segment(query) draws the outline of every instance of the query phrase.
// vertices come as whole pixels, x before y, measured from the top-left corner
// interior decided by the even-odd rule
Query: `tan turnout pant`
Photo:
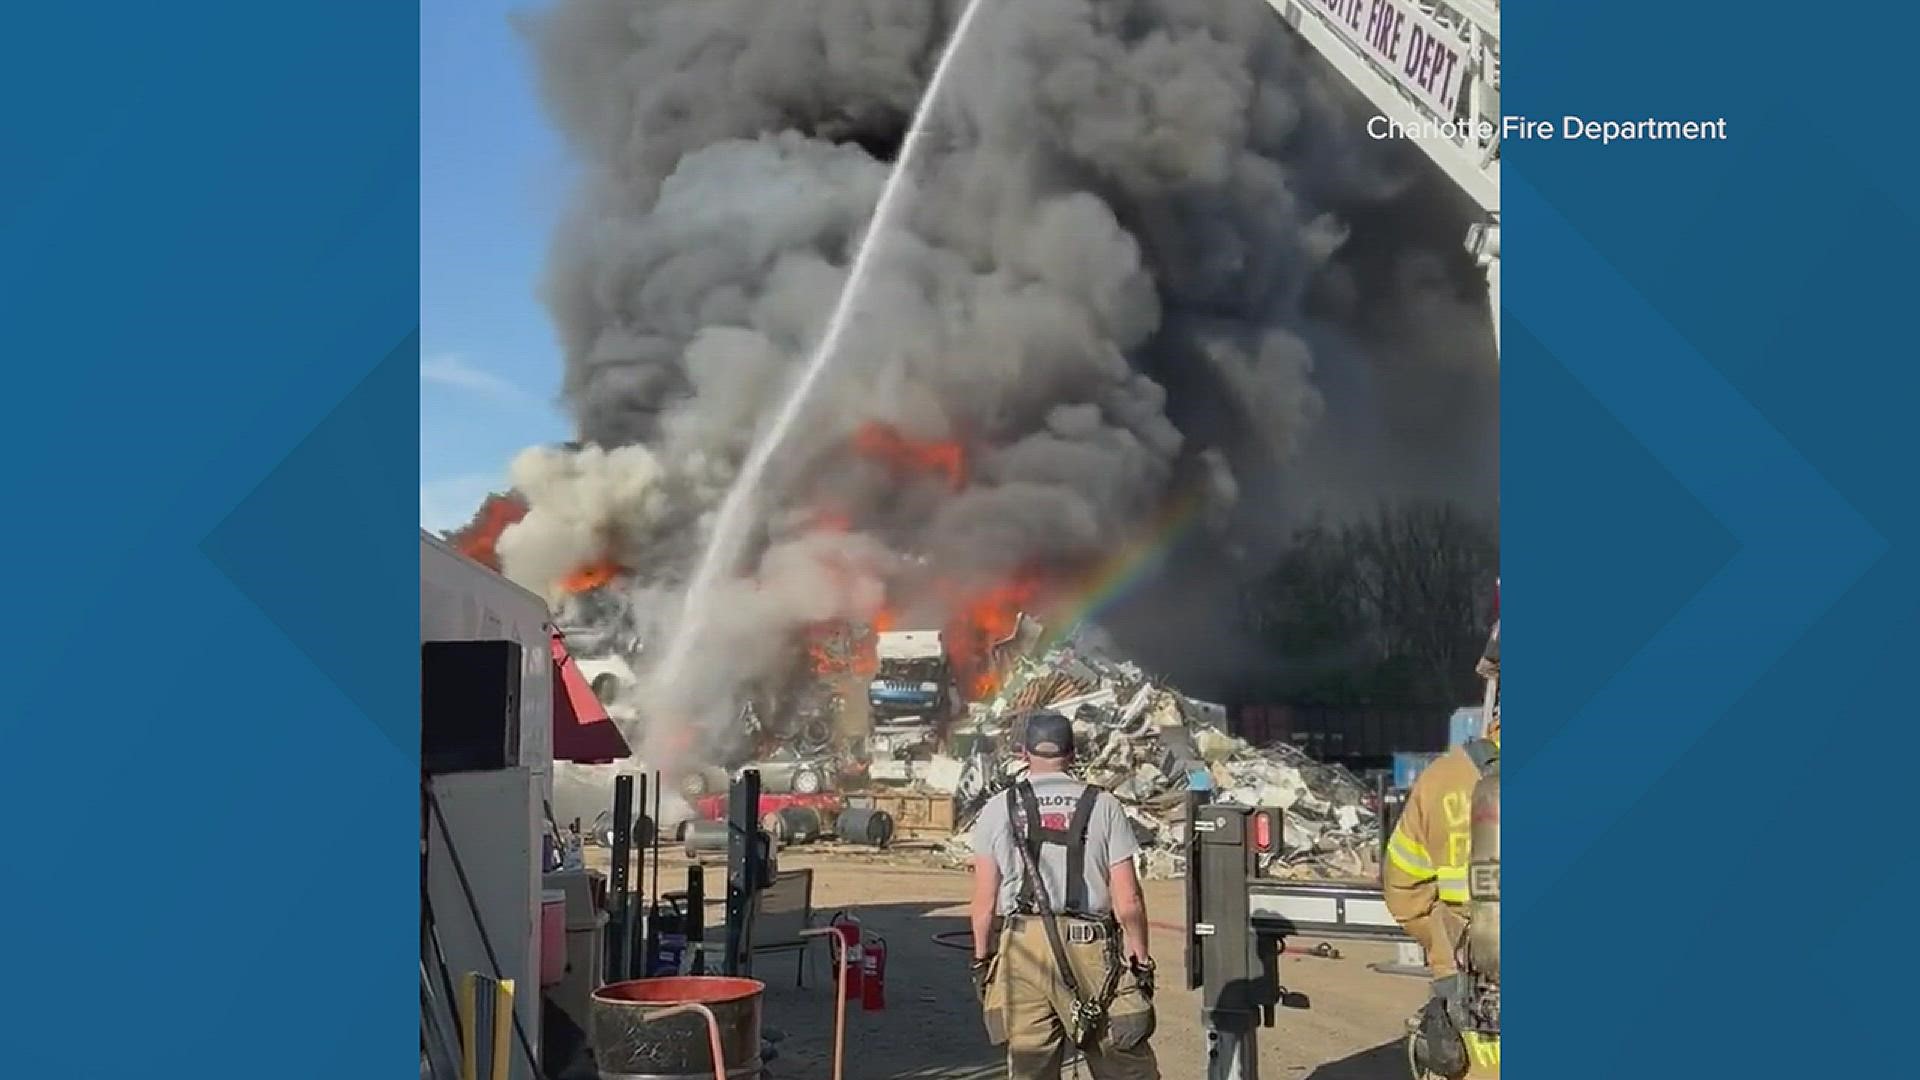
[[[1036,918],[1009,919],[989,976],[984,1005],[989,1032],[1006,1043],[1009,1080],[1059,1080],[1070,1047],[1066,1029],[1074,1008],[1073,996],[1059,977],[1057,964],[1042,922]],[[1159,1080],[1160,1073],[1149,1041],[1154,1025],[1153,1003],[1144,995],[1130,971],[1122,970],[1116,995],[1095,1043],[1081,1051],[1094,1080]],[[1098,995],[1108,976],[1109,942],[1101,940],[1084,944],[1064,943],[1082,994],[1089,998]],[[1067,921],[1061,920],[1063,940]]]

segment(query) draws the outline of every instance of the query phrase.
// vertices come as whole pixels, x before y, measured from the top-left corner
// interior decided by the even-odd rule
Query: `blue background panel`
[[[344,0],[296,7],[237,3],[35,5],[9,12],[0,82],[0,357],[4,357],[7,604],[0,821],[8,845],[0,964],[16,984],[0,1040],[5,1076],[370,1077],[406,1074],[417,1044],[417,638],[418,13],[412,5]]]
[[[367,1077],[407,1070],[416,1040],[414,776],[418,216],[417,11],[409,5],[348,0],[294,9],[241,3],[42,5],[11,13],[0,90],[6,136],[0,180],[0,351],[11,379],[4,439],[10,581],[0,825],[9,844],[0,968],[23,976],[0,1041],[8,1075]],[[1913,895],[1905,764],[1916,760],[1913,421],[1914,156],[1903,116],[1917,14],[1896,5],[1847,22],[1763,5],[1518,4],[1502,30],[1506,109],[1519,114],[1727,116],[1728,144],[1513,144],[1505,154],[1504,635],[1513,834],[1510,1058],[1525,1076],[1594,1077],[1878,1075],[1909,1060],[1901,898]],[[141,991],[107,1039],[87,1004],[104,984]]]
[[[1503,13],[1504,109],[1528,117],[1728,119],[1727,143],[1510,143],[1504,153],[1503,495],[1504,738],[1515,804],[1507,927],[1514,942],[1505,1056],[1519,1074],[1562,1078],[1887,1075],[1910,1066],[1902,913],[1913,875],[1905,763],[1916,760],[1914,501],[1913,342],[1914,153],[1901,116],[1915,12],[1890,7],[1857,24],[1767,5],[1519,5]]]

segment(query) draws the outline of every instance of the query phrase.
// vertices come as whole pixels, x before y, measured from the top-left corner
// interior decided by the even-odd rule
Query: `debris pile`
[[[997,696],[971,707],[969,718],[952,732],[948,748],[959,764],[957,781],[951,763],[918,779],[921,787],[956,795],[960,830],[943,848],[947,858],[961,862],[972,854],[966,829],[985,801],[1011,784],[1023,768],[1016,753],[1021,715],[1042,707],[1071,718],[1076,734],[1076,775],[1117,795],[1147,852],[1143,873],[1151,879],[1184,875],[1186,795],[1196,781],[1212,786],[1217,801],[1284,810],[1284,835],[1280,853],[1269,857],[1264,873],[1335,879],[1370,879],[1377,874],[1380,845],[1379,819],[1367,787],[1345,768],[1321,764],[1293,746],[1254,747],[1225,731],[1225,710],[1158,684],[1133,663],[1114,661],[1085,646],[1059,645],[1039,657],[1014,660]]]

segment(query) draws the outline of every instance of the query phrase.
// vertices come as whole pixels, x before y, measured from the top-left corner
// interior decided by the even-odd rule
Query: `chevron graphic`
[[[1530,245],[1556,253],[1551,287],[1508,291],[1506,313],[1517,319],[1733,536],[1740,548],[1612,680],[1514,771],[1524,792],[1526,770],[1536,765],[1555,778],[1556,842],[1532,853],[1529,873],[1514,876],[1513,900],[1524,908],[1542,899],[1607,829],[1873,566],[1889,545],[1758,410],[1685,340],[1657,310],[1523,178],[1509,170],[1502,197],[1509,231],[1528,232]],[[1628,754],[1622,723],[1650,712],[1660,717],[1657,737],[1633,739]],[[1527,629],[1516,623],[1510,636],[1524,640]],[[1518,699],[1521,731],[1528,703]]]
[[[412,422],[408,389],[418,377],[418,329],[393,347],[360,384],[335,407],[201,544],[203,553],[384,734],[404,760],[417,755],[417,701],[394,700],[376,649],[383,643],[390,656],[411,653],[416,626],[369,619],[374,611],[390,611],[395,597],[417,597],[417,564],[403,563],[398,576],[378,577],[376,568],[394,566],[378,549],[399,540],[367,531],[364,522],[391,520],[412,510],[407,502],[391,503],[393,496],[411,500],[415,485],[368,485],[365,478],[396,470],[414,475],[414,461],[381,461],[364,431],[393,430]],[[334,587],[318,591],[306,576],[319,572],[340,582]]]

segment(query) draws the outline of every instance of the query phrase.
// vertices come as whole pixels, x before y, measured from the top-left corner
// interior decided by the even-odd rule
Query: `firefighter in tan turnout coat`
[[[1483,734],[1447,752],[1418,776],[1388,843],[1383,873],[1385,902],[1397,922],[1424,948],[1435,987],[1435,1001],[1456,997],[1466,992],[1459,959],[1468,926],[1469,882],[1475,788],[1490,768],[1497,768],[1500,741],[1499,686],[1499,639],[1497,622],[1478,670],[1488,683],[1486,725]],[[1435,1076],[1499,1076],[1498,1039],[1460,1031],[1467,1057],[1465,1072],[1453,1068],[1429,1069]]]

